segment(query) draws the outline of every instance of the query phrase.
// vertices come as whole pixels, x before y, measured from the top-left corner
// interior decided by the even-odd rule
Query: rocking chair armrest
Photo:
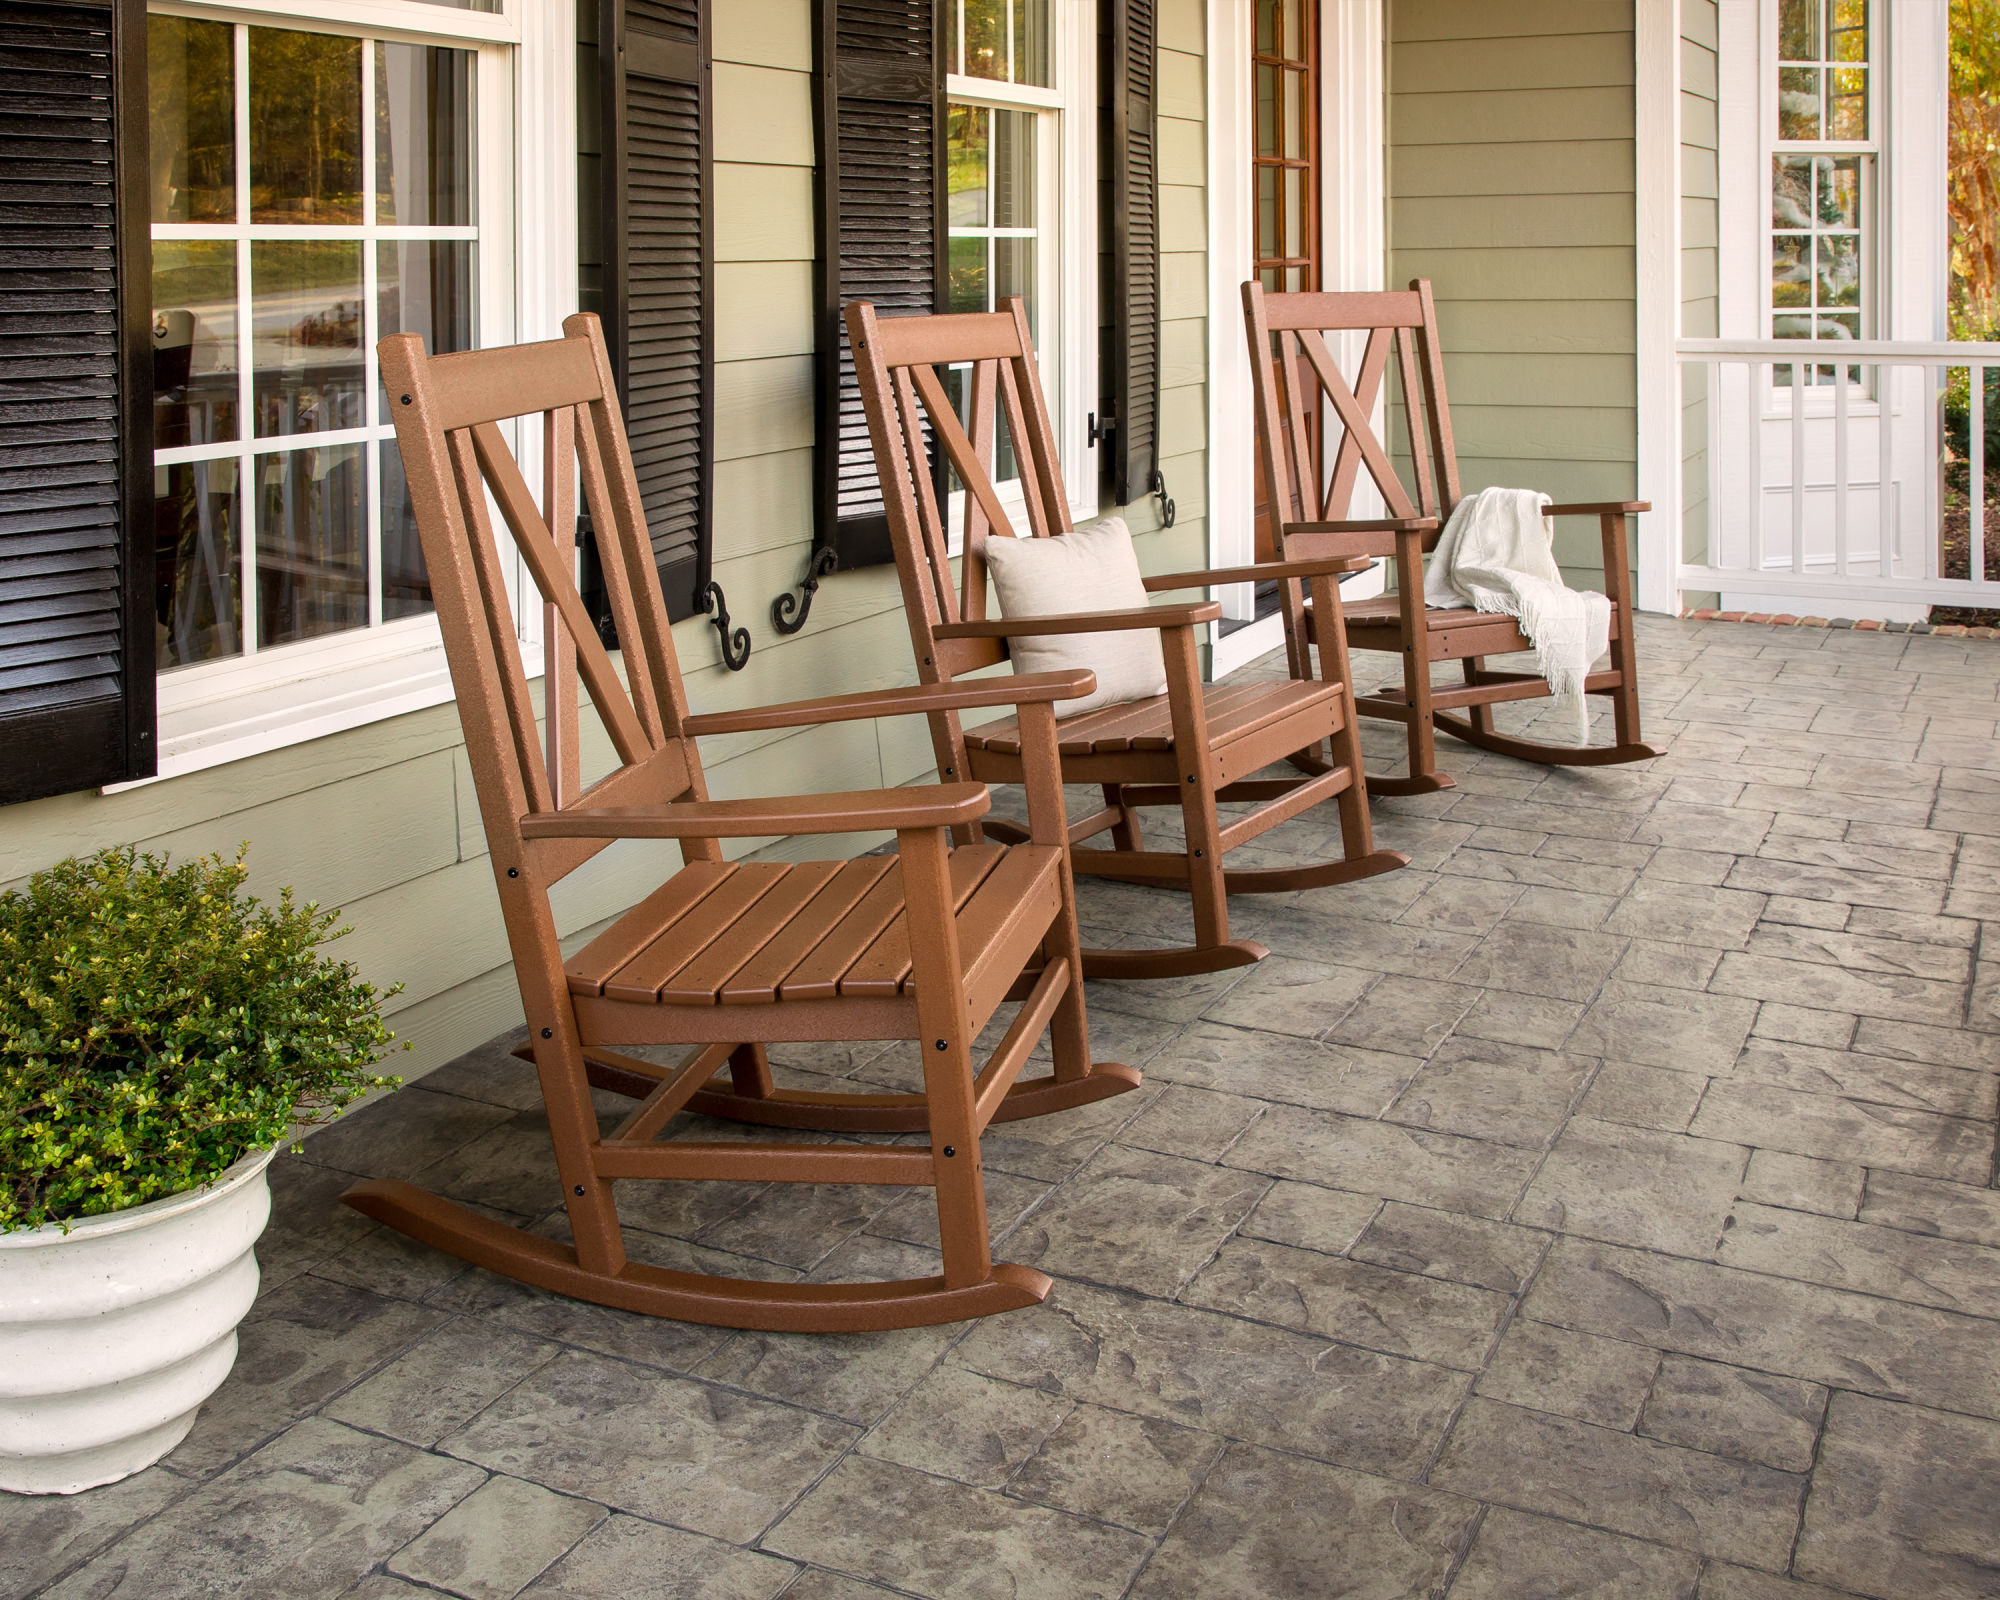
[[[937,639],[988,638],[1088,633],[1187,626],[1220,618],[1220,602],[1205,601],[1181,605],[1150,606],[1123,610],[1083,613],[1064,613],[944,624],[932,630]]]
[[[1553,516],[1568,515],[1585,515],[1606,516],[1643,513],[1652,510],[1650,502],[1630,501],[1622,502],[1583,503],[1552,505],[1545,508],[1545,515]]]
[[[1208,569],[1149,577],[1143,581],[1147,590],[1156,592],[1236,583],[1350,574],[1368,570],[1375,564],[1368,557],[1324,557],[1318,558],[1265,562],[1234,568]]]
[[[980,708],[990,706],[1060,701],[1086,695],[1095,688],[1094,674],[1082,669],[859,692],[806,701],[690,716],[682,726],[690,736],[762,731],[786,727]]]
[[[521,818],[520,831],[524,839],[559,838],[721,838],[952,827],[973,822],[990,810],[991,796],[984,784],[961,782],[901,788],[644,806],[616,806],[531,814]]]
[[[1429,532],[1441,529],[1443,525],[1439,517],[1426,517],[1287,522],[1283,525],[1286,535],[1299,534],[1383,532]]]

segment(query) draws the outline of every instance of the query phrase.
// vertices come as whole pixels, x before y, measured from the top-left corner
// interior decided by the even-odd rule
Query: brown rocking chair
[[[1369,776],[1371,794],[1406,795],[1454,787],[1435,759],[1436,728],[1479,748],[1539,763],[1596,767],[1651,758],[1659,752],[1641,741],[1626,520],[1651,507],[1640,501],[1549,506],[1549,515],[1595,516],[1601,521],[1605,591],[1612,603],[1609,670],[1587,674],[1585,691],[1613,699],[1615,742],[1606,746],[1569,747],[1499,733],[1492,724],[1492,704],[1548,696],[1551,688],[1540,675],[1486,669],[1482,659],[1533,648],[1511,617],[1467,609],[1425,609],[1423,562],[1461,496],[1433,299],[1428,280],[1415,280],[1405,292],[1268,293],[1254,280],[1242,286],[1253,371],[1260,464],[1278,557],[1387,556],[1394,561],[1396,593],[1345,604],[1345,642],[1333,646],[1393,652],[1403,657],[1404,684],[1355,699],[1360,713],[1405,724],[1408,740],[1408,776]],[[1397,350],[1417,498],[1413,504],[1371,423],[1393,345]],[[1282,585],[1288,655],[1295,678],[1311,678],[1309,645],[1320,643],[1318,609],[1290,579]],[[1347,386],[1324,335],[1358,329],[1369,333],[1353,385]],[[1365,466],[1391,512],[1384,520],[1346,519],[1359,469]],[[1463,686],[1433,687],[1432,662],[1459,660]],[[1298,764],[1311,772],[1323,765],[1309,757]]]
[[[852,695],[747,711],[689,715],[598,319],[577,315],[556,342],[429,358],[414,335],[383,340],[380,358],[434,592],[562,1183],[573,1246],[504,1225],[404,1182],[363,1181],[343,1196],[355,1208],[429,1245],[540,1288],[629,1310],[724,1326],[799,1331],[875,1329],[951,1321],[1030,1305],[1049,1290],[1044,1274],[991,1260],[978,1140],[986,1123],[1078,1106],[1134,1087],[1137,1071],[1090,1061],[1051,701],[1089,692],[1088,672]],[[755,1282],[661,1269],[626,1258],[612,1186],[624,1179],[911,1185],[936,1189],[943,1275],[919,1280],[841,1285]],[[708,800],[696,737],[1017,703],[1032,818],[1027,842],[951,848],[948,830],[974,824],[990,803],[979,783],[728,801]],[[683,867],[566,961],[548,897],[551,887],[618,839],[678,839]],[[834,1094],[774,1087],[767,1042],[878,1039],[921,1041],[925,1092]],[[543,602],[548,651],[546,755],[525,681],[486,497],[491,491]],[[725,863],[718,841],[728,838],[895,829],[899,855],[805,864]],[[682,1109],[769,1127],[929,1133],[927,1144],[701,1141],[659,1137]],[[631,691],[599,642],[572,579],[578,457]],[[540,412],[546,466],[543,519],[499,429],[501,420]],[[577,738],[579,673],[618,756],[613,771],[584,787]],[[975,1072],[971,1042],[1010,992],[1024,1001],[990,1058]],[[616,1129],[600,1135],[592,1086],[638,1100]],[[1044,1029],[1052,1029],[1053,1072],[1016,1081]],[[692,1046],[675,1067],[622,1053],[627,1046]]]
[[[986,616],[986,539],[1017,536],[995,489],[997,424],[1003,414],[1017,462],[1030,536],[1063,535],[1072,527],[1022,301],[1010,296],[995,313],[879,319],[866,301],[847,305],[847,319],[921,679],[937,686],[1006,659],[1009,636],[1157,628],[1164,646],[1168,693],[1082,714],[1060,724],[1064,781],[1100,785],[1104,806],[1068,828],[1074,871],[1133,882],[1183,884],[1192,892],[1196,944],[1185,947],[1083,951],[1086,977],[1173,977],[1246,965],[1268,954],[1263,945],[1229,936],[1227,894],[1288,892],[1369,877],[1407,864],[1407,855],[1374,848],[1339,617],[1336,577],[1369,563],[1342,557],[1152,577],[1144,585],[1153,593],[1281,577],[1307,583],[1331,621],[1321,680],[1203,687],[1195,628],[1221,614],[1213,600],[1121,611],[1001,619]],[[939,773],[995,783],[1023,782],[1024,725],[1015,718],[963,730],[957,710],[942,705],[929,718]],[[1324,800],[1337,798],[1345,857],[1304,867],[1224,870],[1224,854]],[[927,424],[966,489],[963,570],[955,593],[944,517],[928,467]],[[1185,850],[1149,851],[1143,844],[1139,811],[1148,806],[1178,806],[1185,827]],[[1306,777],[1258,778],[1251,774],[1325,741],[1334,758]],[[963,367],[970,427],[953,410],[937,367]],[[1263,801],[1258,810],[1224,823],[1218,801]],[[1018,837],[1014,825],[990,819],[968,836]],[[1114,848],[1078,848],[1108,831]]]

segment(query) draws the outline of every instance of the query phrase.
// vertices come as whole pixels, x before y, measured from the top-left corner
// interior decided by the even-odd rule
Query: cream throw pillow
[[[986,559],[1004,618],[1015,618],[1145,608],[1149,602],[1126,522],[1115,516],[1063,535],[1048,537],[990,537],[985,544]],[[1167,688],[1160,634],[1154,629],[1134,629],[1091,633],[1020,636],[1008,641],[1016,672],[1033,673],[1085,668],[1095,673],[1098,687],[1090,696],[1054,702],[1058,719],[1163,694]]]

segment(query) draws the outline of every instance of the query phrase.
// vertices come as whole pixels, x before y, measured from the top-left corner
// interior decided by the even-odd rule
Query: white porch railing
[[[1719,591],[1726,607],[1763,610],[1803,608],[1831,615],[1915,619],[1928,605],[2000,606],[2000,582],[1987,579],[1986,508],[1993,485],[1986,456],[1986,369],[2000,367],[2000,343],[1688,339],[1676,343],[1681,375],[1682,520],[1677,588],[1685,591]],[[1944,401],[1953,376],[1970,380],[1965,466],[1948,461]],[[1955,524],[1961,501],[1966,515],[1965,549],[1946,558],[1944,532],[1948,509]]]

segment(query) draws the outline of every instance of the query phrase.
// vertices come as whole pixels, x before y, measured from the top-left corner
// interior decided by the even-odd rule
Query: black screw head
[[[553,1038],[552,1029],[546,1028],[541,1029],[541,1037],[546,1040]]]
[[[946,1039],[937,1039],[935,1042],[935,1048],[939,1051],[944,1051],[948,1048]]]
[[[413,402],[413,397],[407,393],[400,396],[400,403],[405,406],[410,406]]]
[[[576,1185],[573,1191],[576,1196],[582,1197],[586,1191],[583,1185]]]
[[[948,1158],[955,1156],[955,1147],[947,1145],[943,1149],[943,1155]]]
[[[519,878],[519,869],[511,867],[507,871],[508,878]]]
[[[1196,848],[1193,852],[1194,859],[1202,859],[1204,855],[1203,849]]]

